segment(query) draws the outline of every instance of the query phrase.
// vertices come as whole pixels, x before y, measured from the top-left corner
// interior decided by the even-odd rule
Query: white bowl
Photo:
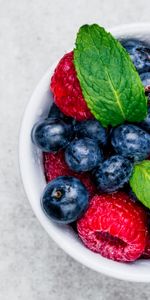
[[[19,154],[21,174],[25,190],[34,212],[41,223],[52,239],[65,251],[71,256],[82,264],[96,271],[120,279],[141,282],[150,282],[150,260],[139,260],[134,263],[123,263],[117,262],[104,258],[98,254],[96,254],[86,248],[82,243],[71,227],[59,225],[49,220],[43,212],[40,205],[40,197],[46,183],[44,176],[41,156],[41,152],[31,143],[31,130],[35,122],[41,118],[47,116],[48,110],[52,101],[52,95],[50,94],[49,87],[50,80],[57,62],[47,71],[35,90],[27,107],[23,118],[20,136]],[[110,29],[110,32],[118,38],[129,37],[138,38],[150,42],[150,23],[148,24],[134,24],[121,26]]]

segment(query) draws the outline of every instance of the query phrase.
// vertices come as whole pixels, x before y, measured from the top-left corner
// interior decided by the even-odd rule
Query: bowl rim
[[[124,267],[128,265],[127,264],[115,262],[101,257],[101,263],[98,265],[94,258],[96,254],[92,252],[91,257],[93,257],[92,261],[88,259],[89,250],[84,247],[84,251],[81,251],[79,243],[74,238],[74,247],[67,243],[61,231],[60,233],[61,227],[57,229],[53,222],[50,222],[42,210],[42,209],[34,205],[33,198],[39,197],[34,188],[32,188],[32,181],[30,177],[30,167],[29,162],[31,163],[30,157],[31,155],[31,150],[26,143],[27,141],[27,134],[28,120],[32,118],[32,110],[34,109],[35,101],[36,97],[43,94],[47,86],[47,81],[58,62],[55,62],[48,70],[42,78],[37,86],[34,91],[25,110],[20,130],[19,139],[19,160],[20,172],[23,184],[27,197],[36,216],[39,221],[44,228],[52,239],[67,253],[73,258],[82,264],[88,267],[93,270],[115,278],[135,282],[150,282],[150,272],[145,274],[141,276],[141,272],[138,273],[135,267],[133,268],[133,264],[130,263],[130,267]],[[147,30],[150,34],[150,23],[134,23],[132,24],[125,24],[120,26],[116,26],[108,29],[112,34],[117,35],[130,34],[131,32],[138,33]],[[66,234],[70,234],[69,230],[66,228]],[[130,270],[132,266],[133,270]],[[28,170],[27,165],[29,168]]]

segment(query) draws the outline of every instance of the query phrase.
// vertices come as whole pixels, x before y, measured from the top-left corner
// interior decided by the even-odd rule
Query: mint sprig
[[[130,185],[133,191],[137,197],[144,205],[150,209],[150,161],[146,160],[134,166],[134,170],[131,178],[130,179]]]
[[[125,121],[132,122],[138,122],[144,119],[147,113],[147,99],[145,95],[143,86],[140,78],[128,54],[121,44],[109,33],[103,28],[95,24],[93,25],[85,25],[81,27],[77,35],[76,43],[76,47],[74,50],[74,63],[83,94],[89,108],[97,120],[101,122],[104,127],[110,125],[115,126],[125,122]]]

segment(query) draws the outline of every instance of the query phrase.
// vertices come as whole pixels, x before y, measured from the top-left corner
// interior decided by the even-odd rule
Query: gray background
[[[120,24],[134,22],[148,22],[150,18],[150,0],[67,0],[0,0],[0,117],[0,242],[0,300],[49,300],[75,300],[128,299],[145,300],[150,298],[150,284],[135,284],[112,279],[85,268],[65,254],[49,237],[38,222],[33,213],[24,192],[20,178],[17,153],[18,149],[18,139],[19,129],[24,109],[35,87],[49,66],[68,49],[73,47],[76,32],[82,23],[91,23],[96,22],[108,27]]]

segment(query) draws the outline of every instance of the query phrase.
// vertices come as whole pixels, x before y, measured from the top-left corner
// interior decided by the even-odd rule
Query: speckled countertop
[[[68,49],[73,46],[76,31],[81,24],[96,22],[108,27],[125,23],[138,22],[148,22],[150,18],[150,0],[75,0],[28,0],[24,1],[10,0],[0,0],[0,109],[1,113],[0,122],[0,204],[0,300],[77,300],[118,300],[122,299],[131,300],[145,300],[150,299],[150,284],[135,284],[112,279],[85,268],[68,256],[51,240],[34,215],[24,192],[20,177],[18,165],[18,138],[20,125],[24,109],[36,85],[49,66]]]

